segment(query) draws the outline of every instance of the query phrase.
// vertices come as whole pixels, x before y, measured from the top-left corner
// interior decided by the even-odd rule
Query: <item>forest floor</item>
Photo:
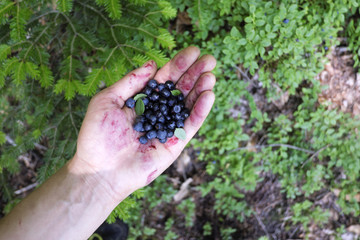
[[[219,219],[214,210],[215,198],[211,193],[203,198],[197,187],[211,179],[205,170],[206,163],[197,160],[197,152],[193,149],[189,148],[184,150],[180,157],[166,172],[168,179],[179,192],[174,197],[172,202],[158,205],[152,212],[145,214],[143,220],[146,225],[157,230],[157,239],[163,239],[166,234],[165,227],[165,216],[171,216],[176,220],[171,229],[183,239],[203,239],[203,226],[205,222],[210,222],[212,227],[212,234],[204,239],[221,239],[220,230],[217,226]],[[284,193],[282,193],[280,183],[274,174],[261,172],[260,177],[264,180],[258,183],[255,192],[244,192],[246,203],[255,213],[239,224],[229,222],[228,225],[238,230],[237,239],[257,239],[262,236],[266,236],[270,239],[304,239],[304,231],[301,225],[290,226],[287,221],[290,217],[290,206],[301,199],[287,199]],[[348,112],[354,116],[360,114],[360,74],[354,71],[352,57],[345,46],[332,47],[327,56],[329,62],[325,64],[325,69],[317,77],[322,84],[328,86],[319,97],[319,103],[324,104],[330,101],[329,108],[336,108],[342,111]],[[310,225],[311,234],[306,237],[310,239],[334,239],[335,230],[342,225],[346,226],[346,231],[341,238],[345,240],[353,240],[360,236],[360,218],[349,215],[344,215],[336,202],[340,189],[331,190],[324,189],[311,196],[311,199],[324,209],[330,211],[331,215],[328,224],[324,226]],[[21,199],[28,195],[38,185],[36,180],[37,170],[42,164],[42,156],[46,150],[46,146],[38,145],[35,150],[21,155],[18,159],[22,170],[17,174],[8,176],[8,181],[15,192],[15,196]],[[255,76],[251,78],[248,90],[252,93],[257,105],[263,112],[267,112],[271,118],[283,113],[294,112],[299,104],[298,97],[289,97],[287,93],[280,93],[280,98],[270,104],[266,104],[265,90],[260,85]],[[193,226],[189,228],[185,226],[185,217],[183,213],[178,211],[176,207],[182,201],[190,197],[196,205],[196,210],[193,220]],[[245,118],[249,117],[250,111],[246,102],[232,111],[240,113]],[[1,216],[8,201],[1,196]],[[257,139],[252,139],[249,144],[256,144]],[[239,79],[243,78],[239,71]],[[360,203],[360,196],[356,197]]]

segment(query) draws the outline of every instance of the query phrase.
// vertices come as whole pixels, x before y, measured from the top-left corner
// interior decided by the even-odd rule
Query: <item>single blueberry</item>
[[[142,136],[139,138],[139,142],[142,144],[146,144],[148,141],[147,137],[146,136]]]
[[[176,126],[179,128],[183,128],[184,126],[184,122],[182,120],[178,120],[176,123]]]
[[[143,132],[144,131],[143,124],[142,122],[137,122],[134,126],[134,130],[139,132]]]
[[[189,117],[190,113],[190,110],[186,108],[185,107],[181,113],[182,115],[185,119]]]
[[[168,110],[168,108],[165,104],[161,104],[159,108],[160,111],[163,112]],[[164,115],[165,115],[165,114],[164,113]]]
[[[167,128],[172,130],[175,129],[176,124],[175,121],[171,121],[167,124]]]
[[[162,104],[167,104],[168,100],[165,98],[161,97],[160,99],[159,97],[159,103]]]
[[[170,97],[171,93],[168,89],[164,89],[160,92],[162,95],[163,96],[166,98]]]
[[[144,115],[140,115],[142,116],[137,117],[136,121],[137,119],[137,122],[142,122],[143,124],[146,120],[146,117]]]
[[[159,111],[158,110],[155,114],[156,118],[159,118],[163,116],[163,114]]]
[[[159,142],[162,143],[166,143],[167,139],[168,138],[163,138],[165,139],[159,139]]]
[[[181,109],[185,108],[185,103],[184,102],[180,102],[179,104],[181,108]]]
[[[175,84],[171,81],[169,80],[165,82],[166,87],[170,90],[173,90],[175,88]]]
[[[333,39],[333,36],[328,37],[331,39]]]
[[[326,52],[328,49],[328,47],[326,46],[324,48]]]
[[[178,95],[177,98],[178,101],[183,101],[184,99],[184,95],[182,93]]]
[[[157,138],[159,139],[163,139],[167,137],[167,131],[165,130],[158,130],[157,133]]]
[[[149,99],[146,97],[142,99],[145,106],[147,106],[149,103]]]
[[[174,119],[177,120],[185,120],[181,118],[183,117],[182,116],[181,113],[175,113],[173,116]]]
[[[155,123],[156,123],[157,119],[155,115],[150,115],[149,119],[152,124]]]
[[[150,140],[156,137],[157,136],[157,132],[154,130],[150,130],[152,131],[148,131],[146,134],[147,139]]]
[[[132,108],[135,106],[135,100],[132,98],[128,98],[130,99],[127,99],[125,104],[126,104],[127,107]]]
[[[172,119],[171,116],[167,115],[165,115],[165,117],[166,121],[170,121]]]
[[[283,22],[284,23],[286,24],[289,23],[289,19],[284,19]]]
[[[152,101],[148,103],[148,106],[147,104],[148,109],[153,109],[153,107],[154,103]]]
[[[147,132],[153,129],[153,127],[150,123],[146,122],[146,124],[145,122],[143,126],[145,131]]]
[[[152,92],[153,89],[149,87],[146,87],[143,92],[145,94],[149,96]]]
[[[324,32],[324,29],[322,27],[321,31]]]
[[[299,39],[296,39],[296,42],[299,42]]]
[[[173,112],[178,113],[181,111],[181,106],[179,104],[175,104],[177,105],[174,105],[173,110]]]
[[[164,129],[164,125],[161,123],[156,123],[155,125],[155,129],[158,130],[163,130]]]
[[[165,117],[163,116],[160,117],[156,120],[160,123],[165,123]]]
[[[177,100],[176,99],[176,98],[172,96],[171,98],[170,96],[170,100],[169,98],[167,105],[171,107],[175,104]]]
[[[159,109],[159,105],[160,107],[159,103],[154,103],[153,108],[152,107],[153,111],[158,111]]]
[[[158,85],[157,81],[154,79],[150,80],[147,84],[147,86],[153,89],[157,87]]]
[[[159,97],[159,93],[155,92],[153,92],[150,96],[150,100],[153,101],[157,101],[158,100],[160,96]]]
[[[160,83],[157,88],[158,88],[159,92],[160,92],[166,87],[165,84],[161,83]]]
[[[168,130],[170,131],[167,131],[167,138],[169,138],[173,137],[174,133],[172,130]]]
[[[151,110],[146,110],[144,114],[147,119],[150,119],[150,116],[154,114],[153,113]]]

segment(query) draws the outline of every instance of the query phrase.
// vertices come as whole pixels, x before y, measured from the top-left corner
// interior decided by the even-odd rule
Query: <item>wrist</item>
[[[115,171],[103,171],[96,168],[77,154],[68,162],[66,167],[68,172],[79,177],[80,184],[85,191],[91,191],[94,196],[99,199],[99,203],[109,205],[115,207],[123,200],[129,195],[131,194],[132,190],[127,187],[123,181],[123,186],[115,186],[114,181],[116,184],[116,176],[113,176]]]

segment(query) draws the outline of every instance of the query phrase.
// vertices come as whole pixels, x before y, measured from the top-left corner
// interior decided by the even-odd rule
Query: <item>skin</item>
[[[98,93],[90,102],[78,137],[76,154],[67,164],[35,191],[14,208],[11,213],[0,221],[0,231],[5,239],[85,239],[89,237],[119,203],[134,191],[150,183],[171,165],[200,127],[210,111],[215,99],[213,89],[215,82],[215,77],[211,72],[217,63],[213,56],[207,55],[200,57],[200,50],[195,47],[188,47],[180,52],[158,71],[154,61],[149,61],[139,68],[131,72],[110,87]],[[182,140],[172,137],[165,145],[155,139],[144,145],[140,144],[138,140],[140,134],[132,129],[132,125],[136,116],[133,109],[126,108],[124,101],[142,90],[148,81],[153,78],[160,82],[172,80],[185,96],[185,104],[191,111],[190,116],[185,122],[186,140]]]

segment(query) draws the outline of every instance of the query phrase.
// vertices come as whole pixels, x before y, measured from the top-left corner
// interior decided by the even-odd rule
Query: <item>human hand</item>
[[[216,60],[211,55],[205,55],[199,58],[200,52],[197,47],[188,47],[180,52],[158,71],[154,61],[149,61],[139,68],[131,72],[110,87],[103,90],[93,97],[89,104],[87,112],[80,131],[77,143],[77,151],[69,165],[76,174],[95,176],[108,191],[113,200],[120,201],[132,192],[141,187],[148,184],[168,168],[179,155],[186,145],[198,130],[209,113],[215,98],[212,90],[215,83],[215,76],[209,72],[215,68]],[[175,136],[169,139],[165,144],[161,144],[156,138],[143,145],[138,140],[141,134],[133,130],[132,126],[136,117],[134,110],[126,107],[124,102],[130,97],[141,91],[149,80],[153,78],[162,83],[168,80],[173,81],[184,94],[186,107],[191,109],[190,117],[185,121],[186,140],[179,140]]]

